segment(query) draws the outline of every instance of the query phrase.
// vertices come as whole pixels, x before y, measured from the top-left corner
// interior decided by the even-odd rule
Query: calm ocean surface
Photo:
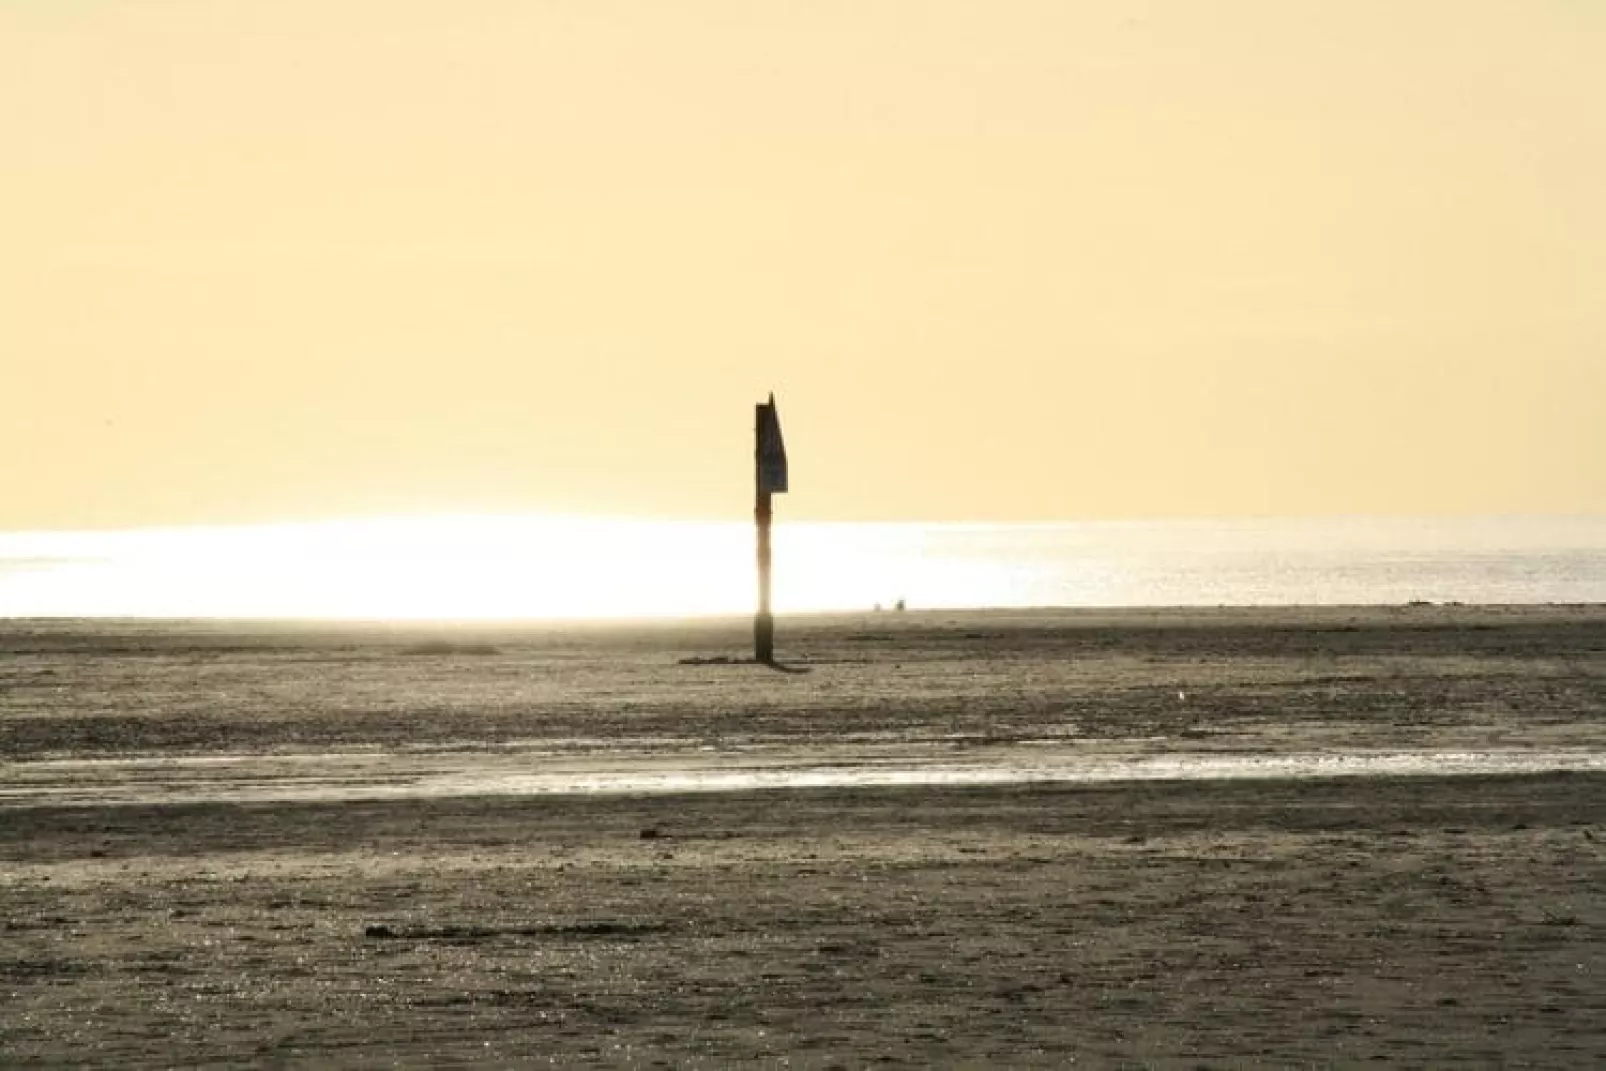
[[[777,524],[776,601],[778,611],[855,610],[904,599],[911,608],[1336,604],[1606,602],[1606,518],[1385,519],[1117,522],[1039,525]],[[743,613],[752,607],[752,531],[739,523],[661,523],[520,517],[460,517],[426,520],[101,532],[0,534],[0,616],[195,616],[405,618],[548,618]]]

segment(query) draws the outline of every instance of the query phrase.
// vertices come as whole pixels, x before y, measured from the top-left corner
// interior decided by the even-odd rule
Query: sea
[[[777,613],[943,608],[1606,603],[1606,516],[1437,518],[1365,517],[1103,521],[1019,524],[777,522],[774,535],[774,594]],[[750,613],[755,599],[754,534],[749,523],[645,521],[613,518],[473,515],[245,526],[0,533],[0,617],[61,617],[520,620],[680,617]]]

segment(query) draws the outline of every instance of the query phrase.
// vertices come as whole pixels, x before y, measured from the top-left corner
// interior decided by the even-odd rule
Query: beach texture
[[[1403,1065],[1599,1067],[1606,1049],[1606,608],[1405,607],[1368,609],[868,614],[781,622],[782,671],[744,663],[741,623],[561,628],[9,622],[0,634],[0,1063],[11,1066],[596,1064],[600,1065],[1337,1066],[1377,1060]]]

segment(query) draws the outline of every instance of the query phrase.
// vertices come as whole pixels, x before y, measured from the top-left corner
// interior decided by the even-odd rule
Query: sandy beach
[[[9,621],[0,634],[0,1061],[10,1066],[341,1065],[980,1066],[1601,1065],[1606,1051],[1606,607],[1413,607],[870,614],[782,621],[781,671],[740,663],[746,625],[405,626]]]

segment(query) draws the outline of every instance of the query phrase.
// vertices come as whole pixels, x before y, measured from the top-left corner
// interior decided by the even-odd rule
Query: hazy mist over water
[[[911,609],[1046,606],[1136,606],[1393,604],[1414,601],[1485,603],[1606,602],[1606,518],[1374,519],[1097,522],[1057,524],[779,524],[776,533],[776,605],[780,612],[865,610],[905,600]],[[0,535],[0,616],[170,616],[338,618],[596,618],[746,613],[753,601],[752,531],[746,524],[486,516],[269,526]]]

